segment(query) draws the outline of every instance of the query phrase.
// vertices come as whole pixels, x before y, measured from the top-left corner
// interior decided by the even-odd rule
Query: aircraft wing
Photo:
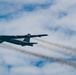
[[[26,45],[33,46],[33,44],[37,44],[38,43],[28,42],[30,43],[22,41],[13,39],[9,40],[6,40],[6,42],[7,42],[19,45],[25,46]]]
[[[37,37],[49,36],[46,34],[41,34],[39,35],[30,35],[30,38]]]
[[[8,35],[4,35],[0,36],[1,38],[12,39],[17,39],[29,37],[31,38],[36,37],[49,36],[46,34],[34,35],[28,34],[26,35],[17,35],[13,36],[15,35],[12,36]]]

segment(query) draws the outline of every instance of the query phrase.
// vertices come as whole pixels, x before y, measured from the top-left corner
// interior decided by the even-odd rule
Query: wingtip
[[[48,34],[45,34],[45,36],[48,36]]]

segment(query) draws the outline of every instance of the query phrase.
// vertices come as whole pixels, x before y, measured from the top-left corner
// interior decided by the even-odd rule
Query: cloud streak
[[[52,45],[60,46],[59,47],[64,44],[63,48],[65,46],[69,46],[66,51],[67,53],[68,49],[73,49],[70,47],[75,47],[76,43],[76,20],[75,22],[76,16],[76,0],[69,1],[69,0],[35,0],[4,0],[0,0],[0,33],[3,34],[13,35],[20,34],[18,35],[30,33],[33,34],[48,33],[49,35],[48,37],[42,38],[41,39],[52,42],[54,42],[56,43]],[[0,59],[3,59],[4,59],[5,63],[7,63],[5,67],[5,65],[2,67],[1,65],[1,74],[4,75],[4,72],[8,75],[8,72],[9,72],[14,75],[20,75],[24,74],[31,75],[29,74],[36,75],[38,72],[38,75],[43,75],[41,74],[48,75],[54,75],[58,74],[63,75],[75,75],[76,73],[75,69],[65,66],[65,65],[63,66],[57,63],[57,64],[53,62],[54,63],[52,63],[47,62],[46,64],[44,60],[45,65],[44,63],[43,67],[38,67],[37,65],[31,65],[33,64],[28,62],[35,61],[35,63],[37,64],[40,62],[37,62],[34,60],[38,58],[36,58],[31,56],[25,56],[22,54],[13,52],[0,48],[1,49],[0,53],[2,53],[2,57],[4,57]],[[46,52],[45,50],[34,46],[33,48],[27,47],[23,47],[26,48],[29,50],[39,53],[42,53],[47,55],[49,56],[60,57],[56,55],[56,52],[52,52],[50,51]],[[14,66],[8,71],[9,67],[13,64],[16,66]],[[44,43],[41,45],[45,45]],[[48,47],[50,48],[50,44]],[[29,70],[30,68],[30,72],[28,72]],[[31,69],[33,69],[33,73],[32,71]],[[69,58],[72,60],[74,59]],[[48,45],[47,43],[46,47]],[[68,56],[66,57],[67,59],[68,57]],[[31,41],[33,40],[32,38]],[[64,69],[67,68],[66,70]],[[37,41],[36,39],[35,41]],[[65,56],[63,57],[65,58]],[[39,58],[38,60],[40,60]],[[2,64],[2,62],[0,63]],[[22,68],[21,66],[22,64]],[[50,70],[51,68],[51,72]],[[25,64],[27,65],[24,65]]]
[[[13,47],[9,45],[4,45],[5,48],[12,49],[12,50],[21,52],[26,54],[33,55],[37,57],[43,58],[49,60],[58,62],[62,64],[66,64],[70,66],[72,66],[76,68],[76,63],[69,62],[64,60],[52,57],[51,57],[44,55],[39,54],[32,52],[27,51],[22,49],[16,48],[18,47]]]

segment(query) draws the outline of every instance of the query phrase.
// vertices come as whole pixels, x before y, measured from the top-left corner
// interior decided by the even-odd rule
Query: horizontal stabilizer
[[[38,43],[34,42],[30,42],[32,43],[28,43],[21,45],[23,46],[27,45],[26,44],[30,46],[34,46],[33,45]]]

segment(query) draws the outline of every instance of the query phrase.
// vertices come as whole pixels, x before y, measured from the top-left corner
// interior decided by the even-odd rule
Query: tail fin
[[[29,43],[30,41],[30,37],[26,37],[26,39],[25,37],[23,41],[25,41]]]
[[[25,37],[23,41],[26,41],[28,44],[30,41],[30,37],[31,33],[30,35],[28,32],[27,37]]]

